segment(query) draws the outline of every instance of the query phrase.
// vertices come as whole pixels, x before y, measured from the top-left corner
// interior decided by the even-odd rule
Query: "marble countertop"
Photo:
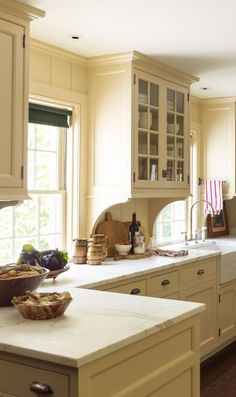
[[[192,316],[204,310],[205,305],[196,303],[122,294],[83,289],[70,288],[73,299],[64,315],[58,319],[42,321],[24,320],[14,307],[0,307],[0,350],[6,352],[17,354],[27,357],[41,359],[47,361],[77,368],[96,359],[119,349]]]
[[[0,351],[8,352],[70,366],[77,368],[102,356],[143,338],[148,335],[157,332],[204,310],[204,305],[196,303],[114,293],[87,289],[101,286],[109,282],[121,281],[133,277],[143,275],[147,272],[155,272],[168,269],[205,258],[221,255],[217,252],[198,249],[189,251],[189,255],[181,257],[166,257],[154,255],[148,258],[137,260],[123,260],[119,261],[107,260],[100,266],[70,264],[70,270],[63,273],[54,281],[50,279],[44,281],[40,287],[40,292],[69,290],[73,298],[64,316],[55,320],[35,321],[23,319],[16,309],[12,307],[0,307]]]
[[[180,257],[167,257],[155,255],[144,259],[132,260],[123,259],[118,261],[115,261],[109,258],[100,265],[78,265],[70,264],[70,270],[60,275],[54,282],[50,279],[43,282],[42,287],[45,291],[49,287],[53,289],[59,289],[61,290],[69,285],[72,287],[89,288],[93,288],[105,285],[109,282],[117,282],[127,280],[130,278],[145,275],[146,272],[154,272],[166,270],[192,262],[220,255],[221,252],[209,250],[196,249],[194,250],[189,250],[189,255]]]

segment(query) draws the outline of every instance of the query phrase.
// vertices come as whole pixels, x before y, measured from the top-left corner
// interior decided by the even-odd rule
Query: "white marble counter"
[[[71,288],[73,299],[64,316],[54,320],[38,321],[24,320],[15,308],[11,307],[0,308],[0,351],[12,353],[78,368],[83,365],[127,345],[179,322],[204,310],[204,305],[197,303],[177,301],[170,300],[97,291],[83,289]]]
[[[93,265],[78,265],[70,264],[70,270],[60,275],[54,282],[50,279],[43,282],[42,287],[45,290],[50,287],[50,288],[60,290],[64,289],[68,286],[73,287],[92,288],[102,286],[110,282],[123,281],[130,278],[145,275],[146,272],[155,272],[169,269],[195,261],[206,259],[210,257],[219,256],[220,252],[209,250],[202,250],[199,249],[195,250],[189,250],[189,255],[180,257],[167,257],[155,255],[144,259],[134,260],[126,260],[114,261],[110,259],[97,266]]]

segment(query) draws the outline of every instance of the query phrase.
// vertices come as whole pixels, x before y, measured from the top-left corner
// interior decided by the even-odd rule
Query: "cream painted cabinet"
[[[168,83],[152,75],[139,71],[135,71],[135,117],[134,166],[133,183],[135,192],[137,188],[143,189],[166,188],[188,189],[189,167],[189,149],[188,106],[188,89],[171,83]]]
[[[189,123],[188,115],[189,111],[188,95],[190,84],[197,79],[163,65],[136,52],[126,54],[94,58],[89,61],[89,149],[90,155],[88,188],[89,224],[87,230],[91,230],[98,216],[106,209],[112,205],[126,201],[130,198],[187,197],[189,193],[188,177],[189,173],[189,143],[188,139]]]
[[[179,271],[178,270],[170,272],[161,274],[162,275],[158,275],[150,276],[148,279],[148,295],[153,297],[157,297],[171,299],[175,299],[179,300],[180,296]]]
[[[236,121],[235,113],[236,109],[236,98],[220,98],[204,101],[202,107],[202,152],[202,178],[207,179],[215,179],[225,181],[223,185],[223,193],[224,199],[231,199],[236,194],[236,176],[235,172],[236,168],[236,148],[235,150],[236,129],[235,125]]]
[[[183,299],[194,302],[203,303],[206,305],[206,310],[200,314],[200,346],[202,355],[206,354],[211,351],[217,339],[216,318],[216,285],[215,281],[210,281],[212,282],[202,283],[199,285],[183,291]]]
[[[236,282],[232,282],[225,285],[220,286],[219,291],[218,317],[219,325],[219,335],[220,343],[224,342],[234,337],[236,328]]]
[[[203,356],[212,350],[217,342],[217,323],[216,319],[217,305],[217,262],[216,258],[211,258],[213,259],[202,260],[192,264],[181,267],[182,294],[181,299],[195,302],[204,303],[206,306],[206,310],[200,314],[200,339],[201,355]]]
[[[59,397],[112,397],[116,396],[129,397],[146,396],[171,397],[199,397],[200,376],[199,353],[199,315],[195,315],[189,318],[155,332],[151,335],[146,335],[141,339],[117,350],[76,368],[72,368],[6,353],[0,351],[0,397],[30,397],[44,395]]]
[[[2,55],[0,65],[0,118],[1,122],[0,139],[0,201],[10,201],[21,200],[27,197],[26,178],[26,158],[28,109],[28,56],[29,34],[29,23],[31,19],[44,15],[44,13],[32,7],[25,6],[21,7],[21,3],[10,1],[0,0],[0,51]]]

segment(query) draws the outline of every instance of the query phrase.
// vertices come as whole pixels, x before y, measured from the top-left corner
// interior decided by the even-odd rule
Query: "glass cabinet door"
[[[186,142],[185,141],[185,94],[173,89],[167,88],[167,104],[166,137],[167,150],[166,171],[166,180],[171,182],[181,182],[185,181],[186,177],[184,173],[185,168],[184,165],[185,159],[184,155]]]
[[[138,83],[138,96],[137,100],[138,108],[138,125],[137,139],[138,141],[137,146],[138,154],[137,152],[138,160],[138,180],[149,181],[157,181],[160,179],[159,148],[160,144],[159,139],[159,85],[149,81],[144,78],[138,78],[137,85]]]

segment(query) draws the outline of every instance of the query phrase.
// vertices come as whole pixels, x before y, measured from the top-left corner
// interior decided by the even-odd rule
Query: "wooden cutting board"
[[[96,234],[103,234],[107,236],[108,236],[109,241],[108,250],[108,257],[117,255],[117,252],[114,246],[114,244],[123,242],[128,240],[128,230],[126,226],[120,221],[112,219],[112,215],[110,212],[106,212],[105,215],[105,221],[100,223],[97,227],[95,231]]]

